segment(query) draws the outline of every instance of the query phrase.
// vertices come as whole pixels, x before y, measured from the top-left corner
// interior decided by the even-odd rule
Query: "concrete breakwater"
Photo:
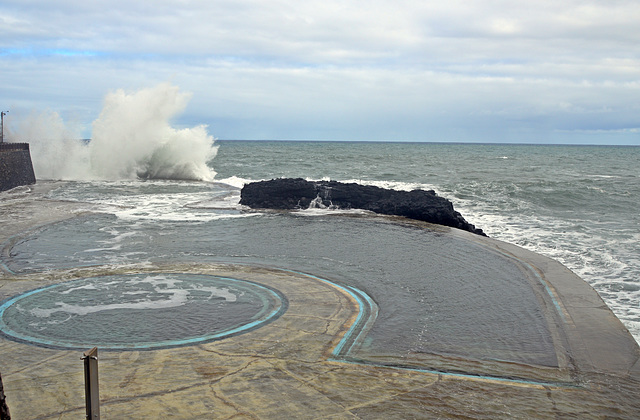
[[[0,143],[0,191],[5,191],[19,186],[35,184],[36,180],[32,162],[28,143]]]

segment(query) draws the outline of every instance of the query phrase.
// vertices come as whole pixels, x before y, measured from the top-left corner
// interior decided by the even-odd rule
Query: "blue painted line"
[[[367,309],[367,305],[371,306],[368,302],[374,303],[373,301],[365,292],[353,287],[344,287],[336,283],[326,279],[310,274],[294,270],[286,269],[280,269],[283,271],[305,276],[331,285],[343,291],[351,296],[358,304],[359,311],[356,319],[347,332],[333,350],[332,354],[336,357],[343,353],[343,349],[348,342],[352,340],[352,335],[358,330],[356,336],[353,340],[352,344],[344,353],[347,354],[349,353],[353,344],[357,342],[360,336],[364,332],[364,328],[359,328],[360,324],[364,317]],[[368,325],[376,319],[370,320],[366,320],[365,325]]]
[[[369,313],[369,315],[363,326],[360,328],[358,333],[354,339],[351,347],[348,352],[349,354],[353,347],[361,340],[361,336],[365,335],[373,325],[377,317],[377,305],[369,295],[357,289],[350,287],[348,288],[358,292],[366,302]]]
[[[270,322],[284,313],[288,306],[286,297],[280,295],[273,289],[251,281],[231,278],[227,277],[211,276],[221,280],[239,283],[247,283],[269,294],[274,301],[279,303],[265,315],[254,321],[231,329],[206,335],[178,340],[170,340],[124,344],[117,344],[106,342],[92,342],[91,344],[107,350],[116,350],[139,349],[149,350],[153,349],[184,346],[190,344],[212,341],[240,334]],[[8,337],[27,342],[55,348],[71,349],[84,348],[88,344],[51,340],[30,336],[12,329],[7,326],[3,319],[5,311],[15,303],[31,295],[64,285],[82,282],[91,279],[111,276],[97,276],[99,277],[77,279],[61,283],[57,283],[29,291],[13,297],[3,302],[0,306],[0,331]],[[157,273],[139,273],[134,275],[130,274],[122,276],[126,277]],[[166,273],[162,274],[181,274],[179,273]],[[209,276],[200,274],[200,276]]]
[[[463,379],[467,379],[487,381],[494,381],[503,382],[509,384],[516,384],[530,386],[532,385],[544,387],[559,388],[572,388],[579,389],[584,387],[574,383],[541,381],[521,379],[511,378],[496,376],[454,372],[438,371],[440,370],[400,366],[391,364],[371,363],[361,360],[350,360],[341,358],[339,359],[329,359],[330,361],[363,366],[372,366],[391,369],[439,375]]]
[[[562,319],[563,322],[566,322],[566,318],[563,310],[561,306],[547,281],[542,278],[539,274],[537,270],[529,263],[523,260],[498,249],[493,249],[497,252],[508,258],[517,260],[517,261],[525,266],[537,279],[544,288],[556,309],[557,312]]]
[[[351,347],[359,340],[361,335],[366,331],[366,328],[359,326],[365,311],[365,304],[371,308],[375,303],[367,294],[358,289],[351,287],[343,287],[335,283],[317,276],[293,270],[285,270],[285,271],[301,275],[325,282],[345,291],[357,301],[360,307],[358,316],[356,320],[345,335],[332,352],[333,357],[327,360],[340,363],[354,364],[364,366],[372,366],[446,376],[464,379],[471,379],[489,381],[495,381],[513,384],[531,386],[571,388],[582,388],[578,385],[573,383],[540,381],[478,374],[440,371],[433,369],[413,367],[401,366],[390,364],[388,365],[376,362],[370,362],[348,357]],[[344,347],[351,339],[355,331],[358,331],[352,343],[350,348],[343,352]],[[365,325],[368,325],[376,319],[366,320]]]
[[[375,320],[375,315],[363,321],[368,309],[372,314],[376,305],[374,300],[361,290],[349,286],[345,287],[326,279],[311,274],[289,269],[276,269],[281,271],[300,275],[329,284],[345,292],[358,303],[359,311],[355,321],[332,352],[333,357],[327,360],[334,362],[377,367],[439,375],[457,378],[500,382],[511,384],[530,386],[574,388],[582,388],[582,386],[574,383],[541,381],[468,373],[442,371],[434,369],[413,367],[379,363],[347,357],[354,344],[358,342]],[[205,338],[201,337],[160,343],[151,343],[158,345],[150,348],[148,344],[115,347],[102,346],[106,349],[116,350],[139,349],[153,349],[180,346],[205,341],[210,341],[231,335],[240,333],[260,325],[262,321],[258,320],[231,330],[210,335]],[[4,310],[21,298],[40,291],[59,285],[55,284],[43,288],[34,290],[5,301],[0,307],[0,324]],[[528,267],[543,285],[556,307],[560,315],[564,318],[563,313],[551,290],[532,266],[518,259],[522,263]],[[276,298],[280,299],[276,292],[259,284],[244,280],[222,277],[217,277],[226,280],[250,283],[268,291]],[[283,307],[273,309],[268,316],[268,320],[272,320]],[[33,338],[26,338],[23,340],[31,342]],[[505,253],[501,253],[510,258],[515,258]],[[345,348],[350,341],[351,345],[345,351]],[[248,264],[235,264],[249,266]],[[55,343],[50,346],[56,347]]]
[[[364,316],[364,303],[360,297],[355,293],[348,289],[340,288],[350,294],[358,303],[359,309],[358,315],[356,319],[342,339],[334,349],[331,353],[335,356],[342,354],[344,347],[351,338],[351,336],[354,332],[354,329],[359,326],[361,321]],[[349,353],[350,347],[345,353]]]

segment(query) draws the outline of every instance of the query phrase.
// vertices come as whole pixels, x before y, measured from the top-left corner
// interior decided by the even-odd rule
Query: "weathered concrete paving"
[[[365,418],[564,418],[637,418],[640,414],[640,371],[638,345],[591,288],[557,262],[511,245],[469,235],[492,250],[513,256],[536,271],[555,300],[562,322],[558,327],[564,334],[563,352],[572,368],[559,373],[558,377],[571,379],[558,385],[460,374],[448,374],[377,366],[373,360],[370,364],[348,363],[331,360],[331,352],[353,324],[359,309],[353,298],[335,285],[303,275],[261,267],[187,264],[166,266],[128,267],[94,267],[17,276],[6,272],[0,279],[0,300],[31,289],[66,280],[99,275],[138,272],[182,272],[212,274],[250,280],[277,288],[288,298],[289,308],[280,318],[254,331],[219,341],[192,346],[150,351],[101,351],[99,356],[101,409],[102,417],[115,419],[168,417],[177,418],[321,418],[332,419]],[[81,351],[44,348],[0,338],[0,370],[13,419],[75,419],[84,416],[84,384]],[[5,252],[10,249],[10,238],[37,223],[71,217],[77,209],[72,203],[28,203],[15,199],[13,204],[4,202],[1,206],[0,240],[6,243]],[[33,205],[31,222],[27,216],[16,225],[8,223],[13,205]],[[521,370],[535,372],[538,367],[528,366]],[[474,362],[458,360],[460,367]],[[449,234],[466,235],[452,230]]]

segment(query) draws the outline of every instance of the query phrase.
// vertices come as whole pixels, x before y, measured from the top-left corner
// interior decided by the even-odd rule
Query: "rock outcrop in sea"
[[[330,207],[344,209],[361,209],[387,215],[394,215],[465,230],[479,235],[486,236],[482,230],[467,222],[459,212],[455,211],[452,202],[438,195],[432,190],[400,191],[371,186],[333,181],[309,181],[299,178],[281,178],[247,184],[242,188],[240,204],[253,208],[274,209],[304,209],[314,205],[321,207]]]

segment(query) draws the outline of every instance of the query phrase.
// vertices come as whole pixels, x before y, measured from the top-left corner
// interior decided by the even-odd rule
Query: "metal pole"
[[[4,112],[0,112],[0,143],[3,143],[4,141],[4,125],[3,121],[4,117],[9,111],[2,111]]]
[[[6,397],[4,393],[4,391],[1,374],[0,377],[0,420],[10,420],[11,418],[9,411],[9,409],[6,402]]]
[[[85,385],[86,413],[86,420],[100,420],[99,394],[98,371],[98,350],[96,346],[90,350],[83,353]]]

